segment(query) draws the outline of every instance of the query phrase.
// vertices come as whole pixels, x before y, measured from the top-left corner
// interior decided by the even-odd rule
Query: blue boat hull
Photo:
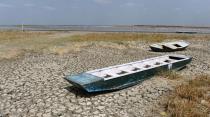
[[[79,74],[74,76],[70,76],[66,77],[66,80],[75,86],[85,90],[88,92],[97,92],[106,91],[117,90],[129,87],[139,83],[149,78],[150,78],[156,74],[160,71],[173,70],[178,70],[186,66],[186,64],[190,63],[192,59],[193,58],[191,58],[184,61],[182,61],[172,64],[170,68],[169,69],[169,65],[165,65],[158,67],[157,67],[143,71],[127,75],[121,77],[108,80],[105,80],[102,78],[86,73]]]

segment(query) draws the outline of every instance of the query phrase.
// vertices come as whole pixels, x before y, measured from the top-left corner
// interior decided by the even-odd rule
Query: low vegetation
[[[13,31],[0,31],[0,59],[3,58],[9,59],[20,55],[27,51],[30,51],[39,50],[45,46],[43,45],[47,45],[50,41],[46,39],[48,37],[54,33],[52,32],[31,32]]]
[[[45,32],[24,31],[26,32],[18,31],[0,31],[0,59],[5,58],[7,59],[14,58],[27,52],[50,53],[59,54],[63,54],[76,51],[79,51],[90,44],[89,42],[100,41],[104,43],[100,44],[104,47],[125,48],[129,47],[129,42],[127,41],[138,41],[159,42],[163,41],[166,39],[198,39],[196,38],[203,39],[209,39],[210,37],[209,35],[200,35],[178,34],[166,34],[152,33],[82,33],[76,32],[78,33],[66,32]]]
[[[10,41],[22,39],[30,39],[44,36],[49,35],[54,33],[52,32],[33,32],[29,31],[25,32],[19,31],[0,31],[0,39],[1,43],[3,41]]]
[[[84,46],[85,46],[85,44],[81,44],[75,43],[67,39],[63,39],[62,37],[63,35],[66,36],[66,33],[62,32],[42,32],[24,31],[26,32],[18,31],[0,31],[0,59],[9,59],[14,58],[18,56],[22,55],[27,52],[49,53],[59,54],[63,54],[67,53],[71,51],[79,51],[80,48]],[[67,33],[67,36],[71,35],[71,33]]]
[[[179,79],[183,77],[175,71],[174,70],[170,70],[168,71],[161,71],[157,74],[160,76],[164,78],[171,79],[169,80]]]
[[[180,39],[178,40],[195,39],[197,38],[202,39],[210,39],[210,37],[206,35],[200,35],[182,34],[175,34],[157,33],[88,33],[90,34],[82,35],[74,35],[71,40],[74,41],[137,41],[139,40],[151,42],[161,42],[168,39]]]
[[[177,87],[172,93],[169,97],[165,105],[166,112],[171,116],[174,117],[208,117],[210,113],[210,76],[204,75],[200,75],[202,76],[198,76],[193,80],[186,84],[183,84]]]

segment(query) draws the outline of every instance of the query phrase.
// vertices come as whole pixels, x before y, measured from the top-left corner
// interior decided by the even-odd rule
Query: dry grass
[[[169,70],[167,71],[161,71],[157,74],[160,76],[164,78],[166,78],[172,80],[179,79],[183,77],[175,71],[173,70]]]
[[[35,32],[27,31],[29,32],[15,31],[0,31],[0,41],[10,41],[22,39],[30,39],[44,36],[49,35],[54,33],[52,32]]]
[[[53,34],[53,32],[31,32],[13,31],[0,31],[0,59],[8,59],[16,57],[20,55],[24,54],[25,51],[30,50],[34,50],[36,46],[38,50],[40,46],[41,49],[41,45],[39,44],[42,44],[44,40],[42,40],[48,36]]]
[[[51,53],[59,55],[63,55],[71,52],[78,52],[82,50],[84,48],[90,45],[87,43],[77,43],[71,42],[73,43],[68,43],[58,46],[51,46],[44,50],[45,52],[46,50],[46,53],[52,52]]]
[[[166,104],[166,111],[173,117],[208,117],[208,114],[210,114],[210,97],[209,93],[210,89],[210,77],[206,75],[202,75],[195,78],[195,79],[191,81],[187,84],[185,84],[178,86],[175,90],[170,96]]]
[[[42,53],[53,53],[58,54],[60,55],[65,54],[70,52],[79,51],[84,47],[88,46],[88,44],[86,43],[92,44],[88,42],[97,41],[95,42],[101,41],[101,43],[97,43],[97,45],[104,47],[121,49],[125,49],[129,47],[130,47],[128,41],[136,41],[141,40],[145,41],[158,42],[162,41],[166,39],[198,39],[196,38],[203,39],[209,39],[210,37],[209,35],[198,35],[176,34],[169,34],[147,33],[84,33],[76,32],[78,33],[60,32],[38,32],[28,31],[24,32],[20,31],[0,31],[0,59],[4,58],[9,59],[23,54],[26,52],[30,52],[30,51]]]
[[[7,59],[14,58],[25,53],[27,51],[39,52],[43,52],[43,50],[47,49],[53,46],[56,46],[62,43],[60,42],[62,41],[58,41],[58,39],[49,38],[57,33],[53,32],[33,32],[29,31],[25,32],[19,31],[0,31],[0,59]]]
[[[172,34],[154,33],[88,33],[90,34],[82,35],[77,35],[73,36],[71,40],[74,41],[137,41],[139,40],[153,42],[161,42],[168,39],[177,39],[181,40],[192,39],[210,39],[210,36],[208,35],[199,35],[181,34]]]
[[[31,52],[46,53],[50,53],[62,55],[66,53],[77,51],[80,51],[80,49],[88,45],[86,44],[88,43],[80,43],[71,41],[71,39],[69,36],[73,34],[71,33],[65,32],[67,33],[61,32],[38,32],[28,31],[24,32],[20,31],[0,31],[0,59],[7,59],[14,58],[25,53],[26,52]],[[70,38],[64,38],[62,37],[67,37],[66,36]]]

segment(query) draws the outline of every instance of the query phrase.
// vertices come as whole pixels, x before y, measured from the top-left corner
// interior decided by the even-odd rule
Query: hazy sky
[[[0,0],[0,25],[21,24],[21,23],[28,24],[43,24],[48,25],[52,24],[57,25],[80,25],[106,25],[121,24],[125,25],[130,24],[148,24],[171,25],[187,25],[210,26],[210,0]]]

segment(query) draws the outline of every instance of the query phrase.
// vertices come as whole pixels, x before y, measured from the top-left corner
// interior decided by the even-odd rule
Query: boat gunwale
[[[191,58],[191,57],[183,55],[165,55],[163,56],[155,57],[151,58],[138,61],[124,64],[111,66],[110,67],[106,67],[101,69],[98,69],[90,71],[85,72],[85,73],[95,76],[102,78],[104,81],[113,79],[118,78],[124,76],[125,76],[136,73],[141,72],[143,71],[152,69],[158,67],[166,65],[169,65],[167,66],[174,64],[178,62],[187,60]],[[128,72],[124,74],[111,77],[107,78],[101,77],[93,74],[91,73],[102,71],[107,70],[111,68],[122,67],[122,66],[131,65],[137,63],[142,63],[146,61],[154,60],[155,59],[168,57],[169,58],[171,56],[173,56],[182,58],[183,59],[173,61],[169,63],[163,61],[163,64],[152,66],[148,68],[140,68],[141,70],[130,72]]]
[[[168,45],[172,45],[177,44],[184,43],[185,45],[184,46],[181,44],[180,46],[182,47],[176,47],[176,49],[171,49],[174,50],[185,48],[189,46],[190,44],[190,43],[183,40],[179,40],[181,41],[167,42],[165,42],[152,44],[151,43],[150,48],[155,48],[163,50],[165,48],[162,46]]]

